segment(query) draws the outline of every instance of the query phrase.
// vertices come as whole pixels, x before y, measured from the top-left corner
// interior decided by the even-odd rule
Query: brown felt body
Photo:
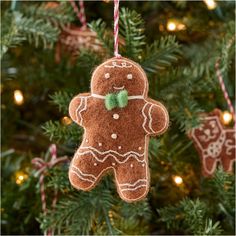
[[[161,134],[168,128],[169,119],[168,114],[165,108],[162,104],[147,97],[148,89],[148,82],[145,74],[139,65],[125,58],[118,59],[112,58],[96,68],[93,74],[91,82],[91,93],[80,94],[73,99],[70,104],[69,110],[71,118],[85,129],[83,140],[72,161],[69,172],[69,178],[71,183],[75,188],[83,190],[90,190],[97,184],[104,173],[110,170],[115,174],[115,180],[118,192],[121,198],[128,202],[136,201],[145,197],[149,189],[148,147],[149,137]],[[94,95],[104,96],[109,93],[121,91],[117,88],[127,89],[129,96],[139,96],[139,98],[128,100],[128,105],[124,108],[116,108],[109,111],[105,108],[104,99],[96,97]],[[109,76],[104,75],[109,74]]]

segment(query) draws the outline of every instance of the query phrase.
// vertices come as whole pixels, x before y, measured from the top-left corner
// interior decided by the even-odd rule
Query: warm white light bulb
[[[176,23],[172,21],[168,21],[167,25],[167,29],[170,31],[175,31],[176,29]]]
[[[182,177],[178,176],[174,176],[173,178],[175,183],[177,184],[175,185],[180,185],[184,182],[183,181]]]
[[[23,94],[20,90],[15,90],[14,93],[14,100],[17,105],[22,105],[24,103],[24,99]]]
[[[19,181],[20,180],[23,180],[25,178],[23,177],[25,176],[22,175],[18,176]]]
[[[231,113],[227,111],[223,112],[223,123],[227,125],[228,124],[232,121],[232,117],[233,118]]]
[[[61,118],[63,124],[65,125],[69,125],[73,122],[72,121],[69,117],[65,116],[63,118],[62,116],[62,120]]]
[[[203,0],[207,6],[208,9],[211,10],[215,9],[217,5],[215,1],[213,0]]]

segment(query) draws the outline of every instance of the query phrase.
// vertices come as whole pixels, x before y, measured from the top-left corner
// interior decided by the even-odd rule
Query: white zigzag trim
[[[96,176],[95,176],[91,174],[86,174],[82,172],[79,168],[74,165],[72,165],[72,168],[74,168],[82,175],[91,177],[95,179],[96,180],[97,179]]]
[[[83,111],[87,110],[87,99],[91,97],[92,96],[79,96],[77,97],[81,98],[81,102],[79,106],[76,110],[77,121],[82,127],[83,119],[83,118],[81,114]],[[79,108],[83,105],[83,101],[85,103],[84,106],[85,106],[82,110],[78,112]],[[78,120],[78,116],[80,116],[80,123]]]
[[[119,184],[119,186],[124,186],[128,185],[129,186],[134,186],[138,183],[143,181],[146,182],[148,181],[145,179],[140,179],[138,180],[132,184],[129,183]]]
[[[76,119],[77,117],[76,121],[80,124],[78,115],[80,116],[80,119],[82,119],[82,118],[81,114],[78,114],[78,112],[78,111],[83,104],[84,99],[82,97],[78,96],[78,98],[81,98],[81,100],[79,105],[76,110]],[[77,97],[76,96],[76,98],[77,98]]]
[[[145,109],[148,104],[149,103],[145,103],[145,104],[142,109],[142,114],[144,118],[144,121],[142,125],[143,129],[149,134],[151,133],[145,128],[146,120],[147,122],[147,117],[144,112]]]
[[[124,191],[134,191],[138,189],[139,188],[143,187],[147,187],[147,185],[145,184],[141,185],[140,185],[134,188],[132,187],[128,187],[125,189],[121,189],[122,193]]]
[[[89,154],[89,153],[93,155],[93,156],[98,162],[102,162],[102,164],[105,160],[106,162],[107,157],[108,159],[110,155],[112,157],[118,162],[116,163],[120,163],[121,164],[126,162],[126,161],[132,157],[134,157],[137,161],[142,163],[146,161],[144,160],[139,160],[135,155],[131,154],[127,157],[126,158],[125,160],[121,161],[118,160],[115,155],[108,153],[110,154],[108,154],[101,160],[97,158],[96,154],[94,154],[92,150],[87,151],[83,152],[78,151],[78,154],[81,155],[85,154]]]
[[[151,124],[152,126],[152,118],[151,113],[152,107],[155,105],[152,104],[149,109],[149,110],[148,114],[150,119],[149,122],[149,129],[154,133],[156,133],[152,128]]]
[[[71,170],[71,173],[73,173],[79,178],[86,181],[90,182],[94,184],[96,182],[89,179],[84,178],[77,172],[73,170]]]
[[[97,149],[91,146],[86,146],[78,148],[81,149],[91,149],[91,150],[96,152],[100,154],[101,155],[113,153],[119,155],[117,156],[125,157],[125,156],[130,154],[140,156],[138,157],[144,156],[145,153],[141,153],[141,154],[134,151],[130,151],[126,153],[122,154],[118,153],[117,151],[111,150],[103,151],[105,152],[100,151]]]

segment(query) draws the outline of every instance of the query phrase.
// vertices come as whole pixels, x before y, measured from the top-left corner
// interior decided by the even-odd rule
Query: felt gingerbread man
[[[84,128],[84,134],[82,143],[76,152],[69,168],[69,178],[72,185],[79,190],[90,190],[97,184],[104,173],[110,170],[114,173],[118,192],[121,198],[127,202],[131,202],[139,200],[145,197],[149,189],[148,147],[149,141],[149,136],[156,136],[162,134],[167,130],[169,122],[169,118],[167,110],[162,104],[147,97],[148,91],[148,81],[144,71],[138,64],[128,59],[122,57],[120,58],[112,58],[97,67],[93,73],[91,81],[91,93],[85,93],[77,95],[71,102],[69,108],[69,114],[74,121]]]

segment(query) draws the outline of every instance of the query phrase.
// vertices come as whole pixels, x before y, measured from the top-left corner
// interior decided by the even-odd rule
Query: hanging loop
[[[114,0],[114,56],[118,58],[122,56],[120,55],[118,50],[119,42],[119,36],[118,38],[119,30],[119,0]]]

